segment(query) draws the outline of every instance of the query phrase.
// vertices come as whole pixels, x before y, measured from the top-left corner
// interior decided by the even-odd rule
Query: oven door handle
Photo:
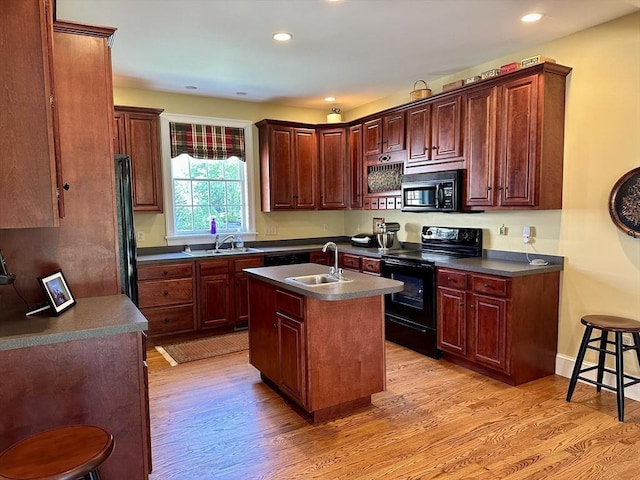
[[[425,334],[428,330],[422,325],[407,320],[389,313],[387,313],[386,316],[389,320],[393,322],[418,331]]]
[[[410,262],[394,259],[383,258],[383,264],[389,266],[395,266],[415,268],[426,269],[432,269],[435,267],[430,264],[425,264]]]

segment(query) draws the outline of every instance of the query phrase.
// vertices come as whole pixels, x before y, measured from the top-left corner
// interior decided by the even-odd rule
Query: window
[[[235,233],[239,231],[249,240],[254,232],[254,223],[252,179],[252,123],[226,119],[168,114],[161,114],[161,126],[165,200],[165,219],[168,245],[177,245],[213,242],[210,232],[211,219],[216,218],[217,233]]]

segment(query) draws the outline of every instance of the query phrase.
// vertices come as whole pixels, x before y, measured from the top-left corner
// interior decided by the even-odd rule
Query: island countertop
[[[267,267],[250,268],[242,270],[249,275],[259,279],[305,296],[322,300],[336,301],[357,298],[388,294],[402,291],[405,286],[402,282],[390,279],[352,271],[346,271],[343,276],[349,280],[354,280],[349,282],[339,282],[310,286],[306,286],[286,280],[290,277],[328,273],[328,267],[323,265],[308,263]]]
[[[22,309],[0,312],[0,351],[34,346],[51,344],[74,340],[108,336],[145,330],[149,327],[147,320],[126,295],[105,296],[77,299],[77,304],[57,317],[48,315],[45,311],[29,317],[25,316],[26,310]]]

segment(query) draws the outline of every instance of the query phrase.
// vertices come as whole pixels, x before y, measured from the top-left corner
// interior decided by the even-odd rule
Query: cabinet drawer
[[[148,308],[141,310],[143,314],[147,319],[149,325],[148,330],[149,334],[153,336],[167,334],[172,334],[194,330],[195,326],[192,304],[187,306],[161,308]]]
[[[207,260],[205,261],[198,261],[199,276],[203,276],[221,274],[226,274],[230,272],[229,260]]]
[[[473,275],[471,280],[472,284],[472,290],[476,293],[480,293],[504,297],[509,296],[509,289],[510,281],[504,278],[485,276]]]
[[[360,269],[360,257],[348,254],[344,254],[342,257],[342,264],[343,268],[359,271]]]
[[[263,266],[263,256],[258,256],[256,257],[244,258],[235,260],[234,263],[235,268],[235,272],[241,272],[245,268],[259,267]]]
[[[465,290],[467,287],[467,274],[463,272],[451,270],[443,269],[438,269],[437,280],[437,285],[439,286],[458,289]]]
[[[303,319],[304,297],[292,293],[287,291],[277,290],[276,293],[276,310],[279,312],[286,313],[298,319]]]
[[[381,262],[379,259],[367,258],[361,258],[361,266],[362,272],[367,273],[375,274],[380,275],[380,268]]]
[[[192,261],[187,263],[155,264],[137,266],[137,276],[139,281],[150,280],[159,280],[177,278],[183,278],[192,277],[193,271],[193,265]]]
[[[193,280],[191,278],[185,279],[160,281],[138,282],[139,306],[140,308],[191,303],[193,302]]]

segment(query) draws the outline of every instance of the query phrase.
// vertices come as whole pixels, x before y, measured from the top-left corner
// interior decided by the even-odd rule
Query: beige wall
[[[471,215],[419,214],[380,211],[262,213],[257,214],[258,240],[348,234],[371,230],[371,218],[378,216],[403,224],[400,240],[417,242],[420,226],[427,224],[484,227],[486,248],[524,252],[521,233],[524,224],[535,226],[537,235],[533,247],[537,252],[564,256],[566,261],[562,279],[559,354],[574,357],[583,331],[578,319],[586,313],[608,313],[640,319],[640,239],[633,239],[620,232],[611,222],[607,208],[609,191],[621,175],[640,164],[640,12],[529,50],[518,52],[428,84],[434,92],[440,92],[442,84],[535,54],[543,54],[573,68],[567,83],[564,182],[564,209],[557,211],[541,211],[491,212]],[[116,89],[114,93],[116,104],[139,105],[165,108],[167,112],[214,116],[256,121],[262,118],[276,118],[299,121],[324,122],[326,112],[287,108],[280,106],[217,100],[185,95],[173,95],[135,90]],[[136,227],[145,231],[149,242],[140,246],[164,244],[164,218],[158,215],[136,215]],[[404,91],[390,97],[345,113],[348,120],[407,102],[409,91]],[[277,235],[269,238],[263,233],[267,225],[277,226]],[[508,236],[498,236],[498,229],[503,224],[510,228]],[[415,79],[406,79],[409,84]]]

